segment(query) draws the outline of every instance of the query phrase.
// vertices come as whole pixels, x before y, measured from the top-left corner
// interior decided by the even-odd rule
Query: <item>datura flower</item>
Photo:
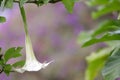
[[[27,34],[26,37],[26,41],[25,39],[26,46],[25,44],[26,48],[26,60],[25,65],[21,68],[17,68],[19,69],[15,68],[13,70],[17,72],[22,73],[26,71],[38,71],[43,68],[47,67],[52,61],[48,62],[49,63],[43,62],[45,63],[40,63],[36,58],[34,54],[31,41],[29,36]]]
[[[51,62],[52,62],[54,61],[47,62],[49,63],[43,62],[45,63],[40,63],[36,58],[34,54],[31,41],[28,31],[27,21],[26,20],[24,8],[22,5],[22,8],[19,4],[21,14],[24,24],[25,36],[25,40],[26,54],[26,58],[25,65],[23,67],[19,68],[13,68],[13,70],[17,72],[22,73],[26,71],[38,71],[43,68],[47,67]]]

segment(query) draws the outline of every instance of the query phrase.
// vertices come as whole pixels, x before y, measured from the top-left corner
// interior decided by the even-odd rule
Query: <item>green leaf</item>
[[[88,3],[87,4],[90,6],[103,5],[109,3],[109,0],[90,0],[86,2]]]
[[[117,40],[113,41],[107,41],[106,43],[107,45],[115,48],[116,47],[120,46],[120,40]]]
[[[16,48],[14,47],[9,49],[5,52],[4,57],[6,63],[9,59],[19,57],[21,56],[21,52],[20,54],[22,47],[18,47]]]
[[[95,80],[96,77],[100,72],[104,66],[105,62],[109,56],[111,51],[111,48],[107,48],[103,49],[98,52],[93,53],[89,56],[86,58],[88,65],[88,66],[85,73],[85,80]]]
[[[7,0],[5,6],[7,8],[12,8],[13,6],[13,0]]]
[[[7,76],[9,76],[10,73],[12,69],[12,66],[10,64],[6,64],[4,67],[4,71]]]
[[[13,64],[12,66],[15,67],[20,67],[24,66],[25,62],[24,60],[20,61],[19,61]]]
[[[110,13],[114,11],[119,11],[120,9],[119,4],[120,6],[120,2],[116,0],[104,6],[100,6],[98,10],[98,11],[92,13],[92,17],[95,19],[106,14]]]
[[[108,59],[106,63],[104,69],[103,67],[102,75],[104,76],[104,80],[117,80],[115,79],[120,77],[120,48],[116,48],[113,52],[112,54]]]
[[[0,23],[2,23],[6,22],[6,18],[2,16],[0,16]]]
[[[93,38],[85,42],[82,46],[83,47],[89,46],[100,42],[110,41],[115,40],[120,40],[120,33],[117,33],[120,31],[116,32],[106,33],[106,34],[99,38],[97,38],[93,37]]]
[[[44,4],[45,4],[49,3],[50,0],[43,0]]]
[[[114,31],[120,29],[120,20],[109,20],[102,22],[98,27],[92,34],[93,38],[94,37],[102,33],[109,32],[110,31]]]
[[[73,9],[75,2],[74,0],[62,0],[63,3],[68,11],[71,13],[73,12]]]
[[[0,61],[0,65],[4,65],[4,60],[2,58]]]
[[[78,44],[81,44],[82,45],[87,41],[91,39],[91,33],[93,32],[89,32],[83,31],[85,32],[81,32],[80,35],[79,35],[77,40]]]

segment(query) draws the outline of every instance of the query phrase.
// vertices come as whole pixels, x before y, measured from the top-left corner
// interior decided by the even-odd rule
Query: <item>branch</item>
[[[50,0],[49,3],[53,3],[60,2],[62,0]]]
[[[63,0],[50,0],[49,3],[56,3],[61,1]],[[25,3],[35,3],[35,4],[39,1],[35,0],[33,1],[28,1]],[[21,1],[18,1],[14,0],[15,3],[19,3]]]

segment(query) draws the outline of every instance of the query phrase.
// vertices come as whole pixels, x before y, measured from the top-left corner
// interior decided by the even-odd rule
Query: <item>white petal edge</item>
[[[51,63],[53,62],[53,60],[47,63],[45,63],[47,62],[41,63],[37,61],[32,61],[32,63],[26,64],[21,68],[13,68],[13,72],[14,71],[21,73],[24,73],[26,71],[38,71],[45,68]]]

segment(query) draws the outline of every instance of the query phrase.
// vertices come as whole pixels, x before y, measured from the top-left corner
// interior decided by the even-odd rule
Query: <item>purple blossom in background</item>
[[[62,43],[61,39],[59,34],[55,34],[55,33],[51,35],[51,41],[53,46],[55,47],[59,47]]]
[[[66,18],[67,23],[71,26],[73,27],[75,35],[80,33],[80,30],[81,32],[83,27],[80,25],[79,18],[77,15],[73,14],[68,14]]]
[[[79,12],[80,14],[80,8],[81,10],[82,6],[81,7],[79,3],[75,4],[74,10],[72,14],[68,13],[63,4],[59,3],[57,3],[54,8],[57,15],[55,15],[56,19],[54,22],[55,22],[56,26],[60,27],[63,25],[64,26],[66,26],[70,28],[71,29],[72,27],[73,31],[73,33],[76,37],[80,32],[81,31],[83,30],[83,27],[80,22],[80,18],[78,14]],[[61,25],[61,26],[57,26],[60,25]]]

